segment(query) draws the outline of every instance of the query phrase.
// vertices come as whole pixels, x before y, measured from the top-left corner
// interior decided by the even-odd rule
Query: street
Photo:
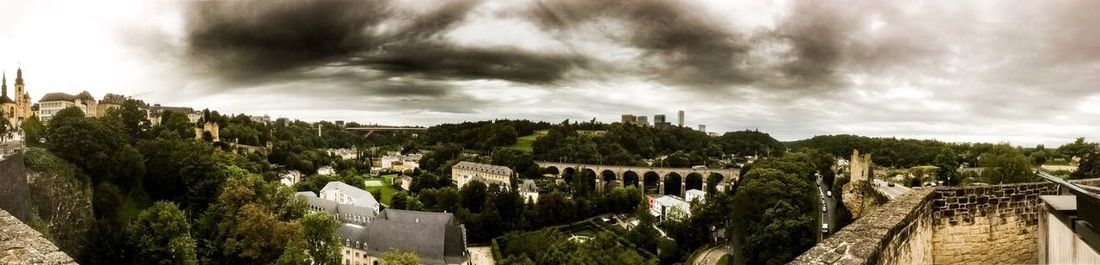
[[[872,181],[874,181],[874,188],[878,190],[884,194],[888,197],[888,199],[892,200],[903,194],[904,194],[910,190],[910,188],[900,184],[896,184],[892,187],[889,186],[887,182],[876,179]]]
[[[818,177],[816,180],[819,191],[820,196],[818,197],[824,198],[824,207],[826,205],[827,211],[821,213],[822,217],[821,220],[823,224],[828,224],[830,231],[830,235],[835,229],[835,220],[834,216],[835,208],[835,197],[827,196],[827,192],[830,188],[830,185],[826,185],[822,177]],[[826,235],[827,234],[823,234],[821,239],[823,240]],[[833,194],[833,196],[841,196],[838,194]],[[821,209],[816,209],[819,211]]]

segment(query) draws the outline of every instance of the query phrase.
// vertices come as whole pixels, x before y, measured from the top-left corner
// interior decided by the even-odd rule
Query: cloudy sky
[[[1022,145],[1066,143],[1078,135],[1100,140],[1100,1],[752,1],[622,0],[408,1],[386,0],[338,1],[56,1],[0,0],[0,66],[12,79],[16,66],[24,69],[27,86],[35,101],[47,92],[119,93],[162,104],[312,120],[324,119],[400,125],[422,125],[499,118],[523,118],[556,122],[566,119],[616,121],[622,113],[675,116],[676,110],[686,110],[688,125],[706,124],[711,132],[759,128],[782,140],[796,140],[820,134],[850,134],[938,139],[948,141],[1006,141]]]

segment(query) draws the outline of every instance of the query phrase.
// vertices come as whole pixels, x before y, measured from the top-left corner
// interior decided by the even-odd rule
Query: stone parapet
[[[76,264],[70,257],[61,251],[39,233],[30,227],[21,222],[6,211],[0,210],[0,264]]]
[[[933,190],[929,188],[916,188],[879,208],[842,229],[797,258],[791,264],[902,264],[925,263],[931,260],[929,248],[924,246],[930,239],[931,226],[930,213],[930,201]],[[915,240],[924,242],[910,242]]]

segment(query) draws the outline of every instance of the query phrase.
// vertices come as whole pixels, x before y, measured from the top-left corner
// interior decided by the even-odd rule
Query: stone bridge
[[[596,177],[596,189],[602,189],[605,185],[612,186],[632,185],[641,188],[644,192],[647,187],[655,187],[657,193],[684,196],[685,191],[689,189],[699,189],[705,191],[704,186],[709,178],[717,178],[717,184],[721,187],[729,184],[739,179],[739,169],[704,169],[682,168],[599,165],[562,162],[534,161],[539,167],[559,177],[563,174],[573,175],[580,172],[589,171]],[[671,190],[666,190],[666,186],[672,184]]]

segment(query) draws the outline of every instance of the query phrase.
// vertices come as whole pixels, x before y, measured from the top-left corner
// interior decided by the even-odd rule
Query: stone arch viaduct
[[[655,178],[657,183],[657,189],[660,194],[669,194],[684,197],[689,176],[693,177],[697,175],[703,185],[711,178],[719,178],[718,185],[727,185],[739,179],[739,169],[704,169],[682,168],[599,165],[561,162],[534,161],[542,169],[551,169],[557,172],[556,176],[560,177],[562,173],[571,172],[579,173],[589,169],[596,175],[596,186],[598,190],[608,184],[615,186],[628,185],[635,185],[645,191],[646,185],[646,180]],[[666,180],[675,182],[678,177],[679,191],[673,190],[665,191]]]

